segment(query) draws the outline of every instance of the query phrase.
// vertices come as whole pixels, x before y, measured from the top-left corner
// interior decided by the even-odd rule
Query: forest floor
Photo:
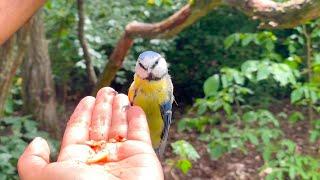
[[[199,133],[194,131],[190,133],[177,133],[177,121],[175,123],[170,130],[170,136],[169,143],[178,140],[185,140],[192,144],[198,152],[200,156],[200,159],[193,163],[193,166],[187,174],[183,174],[180,170],[171,167],[164,162],[162,162],[164,169],[166,179],[182,180],[186,179],[203,180],[201,179],[224,180],[237,180],[241,179],[246,180],[264,179],[260,168],[264,163],[261,154],[250,144],[247,145],[248,151],[247,155],[239,151],[235,151],[226,154],[217,160],[211,160],[207,150],[207,143],[198,140]],[[286,119],[280,119],[280,125],[285,137],[293,141],[297,144],[297,151],[313,155],[315,155],[319,152],[320,142],[314,143],[313,144],[309,143],[309,137],[310,123],[306,120],[298,122],[294,124],[289,123]],[[284,104],[284,106],[279,105],[279,108],[275,107],[272,108],[273,113],[277,114],[280,109],[288,114],[295,109]],[[176,155],[172,153],[172,148],[168,145],[166,154],[165,155],[165,159],[174,158]],[[180,119],[181,115],[177,114],[176,120]],[[212,128],[220,128],[218,127],[209,127]]]

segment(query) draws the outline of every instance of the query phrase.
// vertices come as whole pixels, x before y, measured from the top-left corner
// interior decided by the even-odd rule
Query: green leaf
[[[259,140],[258,139],[255,135],[251,133],[247,133],[246,135],[250,142],[254,145],[258,145],[259,144]]]
[[[226,75],[222,75],[221,78],[223,88],[224,88],[228,87],[229,83],[228,82],[227,76]]]
[[[256,121],[258,117],[256,112],[252,111],[247,111],[249,112],[244,113],[242,117],[242,118],[245,122],[249,122]]]
[[[216,160],[220,158],[223,154],[227,152],[227,149],[223,146],[219,144],[211,143],[210,143],[208,148],[209,150],[210,155],[212,159]]]
[[[172,149],[173,147],[173,152],[177,155],[178,155],[184,159],[196,160],[200,158],[199,154],[197,152],[191,144],[184,140],[180,140],[173,143],[171,143]]]
[[[289,169],[289,175],[290,179],[295,179],[296,171],[294,166],[290,166]]]
[[[320,29],[318,28],[316,28],[312,31],[311,36],[313,38],[315,38],[320,37]]]
[[[257,81],[258,81],[262,80],[267,79],[270,74],[269,68],[265,66],[261,67],[260,67],[257,74]]]
[[[162,0],[155,0],[154,3],[155,1],[155,5],[160,6],[161,6],[162,2]]]
[[[231,105],[227,103],[223,103],[223,108],[225,112],[229,115],[231,115],[232,111],[232,109]]]
[[[237,71],[236,71],[233,73],[233,77],[236,83],[242,85],[244,84],[245,79],[242,74],[241,74]]]
[[[292,91],[291,96],[291,103],[294,103],[300,100],[303,96],[303,92],[304,92],[302,88],[297,88],[299,89],[294,89],[296,90]]]
[[[248,79],[252,79],[253,77],[253,73],[257,71],[258,70],[257,61],[253,60],[249,60],[245,62],[241,65],[241,70]]]
[[[271,149],[264,149],[263,154],[262,152],[262,156],[264,160],[265,161],[267,161],[265,162],[269,161],[273,152],[272,153]]]
[[[315,143],[320,136],[320,132],[317,130],[313,130],[310,132],[310,136],[309,139],[311,143]]]
[[[270,41],[266,41],[265,45],[266,49],[270,52],[274,50],[274,42]]]
[[[178,160],[178,163],[177,161],[176,167],[178,168],[185,174],[192,168],[192,164],[189,160],[185,159],[181,159],[183,160]]]
[[[226,49],[230,48],[234,43],[236,39],[235,38],[235,34],[233,34],[229,36],[224,40],[224,45]]]
[[[178,123],[177,128],[178,132],[182,132],[187,129],[187,120],[184,118],[178,121]]]
[[[255,40],[255,35],[253,34],[246,34],[242,40],[241,44],[242,46],[246,46],[251,42]]]
[[[206,133],[204,134],[199,134],[201,135],[197,138],[201,141],[209,142],[211,139],[211,135]]]
[[[304,119],[304,115],[300,112],[298,111],[293,112],[291,115],[290,115],[288,119],[289,119],[289,122],[293,123],[297,123],[296,122]]]
[[[316,103],[318,99],[318,97],[315,91],[314,90],[310,90],[310,94],[312,103]]]
[[[207,109],[207,105],[205,104],[200,104],[198,107],[197,114],[200,115],[201,115],[205,113]]]
[[[163,0],[164,4],[168,5],[172,5],[173,1],[172,3],[172,0]]]
[[[276,174],[275,173],[271,173],[269,174],[264,178],[267,180],[275,180],[276,178]],[[277,178],[277,180],[278,180],[278,179]]]
[[[7,114],[12,114],[14,110],[14,103],[12,98],[8,98],[5,103],[4,112]]]
[[[272,136],[271,131],[267,129],[266,129],[262,131],[261,137],[264,144],[269,144],[270,140]]]
[[[217,94],[220,84],[219,77],[219,75],[215,74],[217,75],[214,75],[208,78],[204,83],[203,88],[205,95],[205,96],[210,97],[208,96],[213,96]]]
[[[282,141],[281,144],[282,145],[287,147],[287,152],[290,153],[294,153],[296,149],[296,145],[293,141],[285,139],[285,140]]]

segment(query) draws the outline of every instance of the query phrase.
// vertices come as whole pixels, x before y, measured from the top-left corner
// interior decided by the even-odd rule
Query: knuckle
[[[101,95],[102,94],[116,93],[115,94],[117,93],[113,88],[109,87],[104,87],[102,88],[98,91],[97,96]]]
[[[87,96],[85,97],[79,102],[87,104],[92,102],[95,101],[95,98],[91,96]]]

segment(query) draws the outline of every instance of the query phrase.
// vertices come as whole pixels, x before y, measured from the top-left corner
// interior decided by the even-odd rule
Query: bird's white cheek
[[[163,76],[163,73],[164,75],[167,71],[168,70],[162,67],[158,67],[154,69],[152,73],[157,77],[159,77]]]
[[[137,69],[136,67],[136,72],[141,78],[145,78],[148,77],[148,73],[144,70],[143,69],[138,67]]]

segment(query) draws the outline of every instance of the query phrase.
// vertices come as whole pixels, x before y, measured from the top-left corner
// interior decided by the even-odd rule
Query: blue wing
[[[164,127],[161,135],[161,139],[162,139],[166,136],[167,136],[170,126],[172,117],[171,118],[172,114],[172,102],[170,101],[168,101],[166,102],[160,106],[160,107],[162,118],[164,122]]]
[[[160,157],[162,157],[163,154],[165,149],[168,136],[171,123],[172,117],[172,97],[170,97],[170,100],[160,105],[161,114],[164,124],[163,130],[161,136],[161,142],[157,152]]]

